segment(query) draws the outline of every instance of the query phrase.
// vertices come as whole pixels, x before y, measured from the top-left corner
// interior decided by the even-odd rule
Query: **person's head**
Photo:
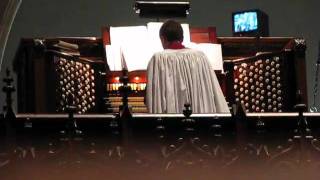
[[[173,42],[182,42],[183,40],[183,30],[181,24],[173,20],[169,20],[165,22],[164,22],[160,29],[160,31],[159,33],[163,48],[166,49],[167,49],[169,45]]]

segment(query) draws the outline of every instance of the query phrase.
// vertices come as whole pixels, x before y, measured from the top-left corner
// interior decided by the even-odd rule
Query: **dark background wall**
[[[54,0],[23,0],[13,25],[8,42],[2,67],[1,78],[2,79],[4,68],[12,66],[12,61],[16,51],[20,38],[25,37],[41,37],[64,36],[101,36],[100,27],[105,26],[137,25],[144,24],[153,19],[141,19],[134,13],[133,8],[134,0]],[[192,26],[198,26],[202,27],[209,26],[216,26],[218,36],[232,36],[231,26],[231,13],[235,11],[249,9],[261,9],[269,15],[269,20],[270,36],[292,36],[305,38],[307,42],[307,52],[306,56],[307,62],[307,75],[309,95],[309,104],[312,104],[313,98],[313,87],[315,64],[318,54],[318,42],[320,38],[320,25],[318,17],[320,17],[319,4],[318,0],[309,0],[305,1],[301,0],[238,0],[234,1],[216,0],[189,0],[191,3],[191,14],[185,19],[181,19],[182,22],[188,23]],[[3,92],[0,96],[0,107],[2,107],[4,100]],[[2,87],[2,80],[0,86]]]
[[[0,21],[2,17],[3,17],[5,9],[5,6],[8,2],[8,0],[2,0],[0,3]]]

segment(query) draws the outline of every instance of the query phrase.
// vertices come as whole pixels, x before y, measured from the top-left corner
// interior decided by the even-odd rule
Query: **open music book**
[[[209,61],[211,65],[214,70],[221,70],[222,73],[223,71],[223,64],[222,53],[221,44],[205,43],[195,43],[192,42],[185,44],[185,46],[192,49],[196,49],[203,52],[208,58]]]
[[[53,47],[57,48],[58,51],[71,55],[78,56],[80,56],[79,46],[76,44],[70,43],[63,41],[59,40],[58,43],[54,44]]]
[[[162,23],[155,22],[151,22],[144,26],[132,26],[114,27],[110,27],[110,37],[111,45],[105,45],[107,60],[110,70],[115,71],[121,70],[126,67],[129,71],[142,70],[146,70],[149,61],[154,53],[157,52],[164,51],[159,36],[159,31]],[[215,70],[223,70],[222,55],[221,49],[221,45],[218,44],[204,43],[197,44],[190,41],[190,33],[188,24],[182,24],[183,29],[184,33],[184,39],[183,44],[188,48],[193,48],[202,51],[207,55],[210,62]]]

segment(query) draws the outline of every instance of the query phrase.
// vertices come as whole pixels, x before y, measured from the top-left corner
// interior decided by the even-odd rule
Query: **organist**
[[[137,113],[181,113],[184,105],[186,103],[190,103],[193,109],[193,113],[229,112],[227,105],[218,83],[215,82],[217,79],[213,71],[223,72],[223,64],[221,46],[220,44],[214,44],[215,33],[215,29],[211,28],[198,30],[190,29],[188,24],[181,24],[183,32],[183,42],[174,44],[164,50],[159,34],[160,29],[163,23],[155,22],[151,22],[144,26],[126,26],[105,28],[103,32],[107,63],[110,70],[108,77],[110,77],[107,83],[107,90],[109,94],[110,109],[114,112],[118,112],[118,104],[121,104],[121,98],[117,96],[118,87],[122,84],[119,81],[120,74],[122,69],[127,69],[129,72],[129,85],[133,91],[132,91],[128,100],[128,104],[132,107],[132,112]],[[168,52],[174,48],[180,48],[180,51],[190,52],[191,51],[200,53],[202,56],[206,55],[205,59],[209,60],[206,65],[206,70],[210,69],[214,75],[202,77],[203,81],[198,81],[203,84],[201,92],[197,92],[193,90],[194,94],[205,93],[193,97],[184,95],[186,97],[188,97],[188,101],[179,102],[182,108],[175,107],[180,110],[169,111],[165,110],[157,111],[151,109],[158,107],[157,102],[151,98],[161,97],[147,93],[148,89],[150,93],[151,88],[147,88],[147,67],[154,54],[158,52]],[[198,106],[204,104],[201,100],[206,99],[205,105]],[[168,88],[161,85],[156,88]],[[183,93],[191,93],[189,89]],[[151,80],[149,74],[149,83],[156,79]],[[194,73],[195,69],[187,73]],[[167,98],[172,99],[169,93]],[[219,101],[219,107],[215,106]],[[156,73],[157,75],[159,78],[161,74]],[[196,101],[196,105],[191,101]],[[151,105],[152,100],[155,104]],[[207,72],[201,74],[204,76]],[[199,86],[195,84],[193,87]],[[216,86],[220,88],[212,88]],[[179,96],[181,92],[177,92]],[[220,102],[219,98],[223,98]],[[148,102],[147,107],[145,102]],[[184,44],[186,48],[182,47]],[[190,49],[197,49],[198,51]],[[204,96],[200,98],[197,96]],[[210,98],[208,97],[210,93]]]
[[[203,52],[193,49],[186,48],[182,45],[183,37],[183,30],[181,26],[178,22],[172,20],[168,20],[160,27],[160,38],[164,51],[156,53],[153,55],[148,65],[147,72],[147,90],[146,94],[147,98],[147,105],[149,113],[182,113],[183,108],[185,103],[190,103],[193,111],[193,113],[222,113],[229,112],[228,106],[219,84],[218,80],[214,71],[211,66],[207,57]]]

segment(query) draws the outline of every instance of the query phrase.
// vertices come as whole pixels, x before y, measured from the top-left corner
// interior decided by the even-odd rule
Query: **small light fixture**
[[[136,1],[134,7],[135,12],[141,17],[152,18],[168,18],[181,17],[185,17],[189,14],[190,10],[190,4],[189,2],[175,1]]]
[[[139,83],[140,77],[139,76],[135,76],[134,79],[135,83]]]
[[[114,82],[117,83],[121,82],[120,81],[120,76],[119,78],[118,76],[114,78]]]

